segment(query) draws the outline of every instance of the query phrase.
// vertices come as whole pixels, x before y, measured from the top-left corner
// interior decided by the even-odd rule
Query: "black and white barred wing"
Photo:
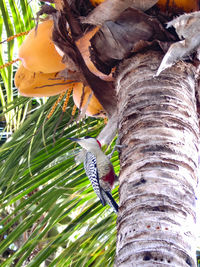
[[[103,206],[107,203],[106,202],[102,194],[99,182],[99,178],[97,166],[96,158],[91,152],[87,152],[86,155],[84,163],[84,167],[86,174],[88,177],[92,185],[94,191],[99,198]]]

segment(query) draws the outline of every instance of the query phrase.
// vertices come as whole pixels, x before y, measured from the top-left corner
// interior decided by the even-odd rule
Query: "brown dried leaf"
[[[96,67],[102,72],[106,74],[109,74],[112,68],[121,60],[129,56],[131,52],[136,52],[142,44],[140,40],[152,42],[154,40],[167,41],[171,40],[171,36],[162,26],[158,21],[158,20],[152,17],[137,9],[132,8],[128,8],[119,16],[115,22],[111,21],[106,21],[101,28],[93,37],[91,40],[91,58]],[[146,42],[145,47],[148,46]]]
[[[82,23],[86,23],[96,25],[101,25],[106,21],[111,20],[115,20],[125,9],[129,8],[129,7],[138,9],[144,11],[148,10],[150,8],[158,2],[158,0],[104,0],[106,1],[102,3],[93,10],[86,18],[82,17],[81,20]]]
[[[167,28],[173,26],[175,29],[181,41],[172,44],[169,49],[167,53],[166,53],[156,74],[157,77],[161,72],[167,68],[171,67],[174,64],[179,60],[183,60],[189,58],[196,50],[197,52],[197,58],[199,57],[198,52],[199,54],[198,49],[200,49],[200,37],[199,33],[200,21],[200,11],[198,11],[191,13],[182,15],[174,19],[167,24]]]

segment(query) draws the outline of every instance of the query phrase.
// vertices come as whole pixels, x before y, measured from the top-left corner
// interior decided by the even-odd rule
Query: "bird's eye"
[[[85,136],[85,140],[86,139],[92,138],[89,136]]]

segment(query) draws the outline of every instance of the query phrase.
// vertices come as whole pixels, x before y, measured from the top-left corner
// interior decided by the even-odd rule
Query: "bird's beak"
[[[66,138],[72,141],[77,142],[81,140],[77,138],[76,138]]]

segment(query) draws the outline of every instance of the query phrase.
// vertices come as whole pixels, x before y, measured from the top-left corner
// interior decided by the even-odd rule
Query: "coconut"
[[[57,73],[37,73],[30,71],[27,69],[21,64],[15,75],[14,81],[16,86],[17,87],[20,94],[27,97],[40,97],[57,95],[65,91],[70,87],[74,85],[73,84],[71,80],[65,80],[59,77]]]
[[[102,106],[94,95],[90,87],[89,86],[85,86],[81,83],[76,83],[73,88],[73,99],[76,106],[82,111],[86,108],[85,113],[85,114],[89,116],[100,117],[105,117],[105,111]]]
[[[55,48],[52,38],[53,24],[53,20],[46,20],[38,25],[38,30],[32,29],[26,37],[24,41],[19,49],[19,56],[25,68],[33,72],[53,73],[58,72],[65,69],[66,65],[62,61],[62,57],[58,53]]]

